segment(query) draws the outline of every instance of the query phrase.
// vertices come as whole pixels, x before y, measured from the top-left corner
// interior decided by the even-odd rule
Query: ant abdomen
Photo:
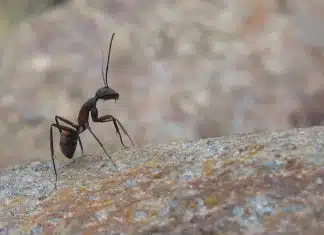
[[[70,159],[73,158],[76,148],[77,145],[78,135],[75,133],[63,131],[62,132],[60,136],[60,146],[61,150],[64,155],[65,156]]]

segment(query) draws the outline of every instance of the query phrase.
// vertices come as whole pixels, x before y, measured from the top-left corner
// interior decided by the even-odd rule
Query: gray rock
[[[8,168],[0,173],[0,194],[1,232],[28,234],[79,234],[83,233],[100,234],[256,234],[321,234],[324,228],[324,204],[322,199],[324,195],[324,163],[323,159],[324,153],[323,145],[324,127],[238,135],[187,142],[177,142],[167,145],[154,145],[141,148],[132,148],[114,153],[112,156],[119,166],[117,171],[106,157],[98,155],[83,156],[59,168],[59,176],[58,191],[54,190],[54,174],[49,162],[40,161],[27,163]]]

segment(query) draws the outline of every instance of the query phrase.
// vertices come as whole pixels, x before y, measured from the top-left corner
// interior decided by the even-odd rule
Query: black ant
[[[107,122],[113,122],[114,126],[119,137],[122,145],[126,148],[123,142],[119,129],[118,124],[122,130],[128,137],[133,146],[135,146],[131,138],[121,123],[118,119],[111,115],[105,115],[98,118],[98,110],[96,106],[98,100],[109,100],[114,99],[115,101],[119,98],[119,94],[114,90],[108,86],[107,79],[107,75],[109,66],[110,54],[113,38],[115,34],[114,32],[111,38],[105,74],[102,67],[102,78],[105,86],[98,89],[96,92],[95,96],[86,101],[82,106],[79,112],[78,119],[78,123],[76,124],[69,120],[63,117],[56,115],[55,118],[55,123],[51,124],[50,131],[50,147],[52,160],[56,179],[55,180],[55,188],[56,190],[57,178],[57,172],[54,160],[53,135],[53,127],[59,128],[60,136],[60,146],[61,150],[65,157],[72,159],[74,155],[77,145],[77,141],[79,142],[82,154],[83,156],[83,148],[80,136],[85,130],[89,130],[90,132],[97,141],[111,161],[116,168],[118,167],[107,152],[103,145],[98,138],[91,129],[89,123],[89,112],[91,113],[91,117],[93,122],[98,122],[102,123]],[[59,120],[71,126],[71,127],[59,124]]]

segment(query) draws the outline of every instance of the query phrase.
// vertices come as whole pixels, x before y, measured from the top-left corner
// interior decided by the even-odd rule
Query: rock
[[[27,163],[8,168],[0,173],[0,210],[1,216],[0,233],[45,234],[63,233],[70,234],[203,234],[276,234],[280,233],[291,234],[321,234],[324,228],[324,192],[323,181],[324,127],[314,127],[312,128],[238,135],[192,141],[175,142],[168,145],[154,145],[141,148],[132,148],[116,152],[112,156],[120,168],[116,170],[105,156],[95,155],[81,157],[58,169],[59,176],[58,189],[54,190],[54,176],[51,162],[40,161]]]

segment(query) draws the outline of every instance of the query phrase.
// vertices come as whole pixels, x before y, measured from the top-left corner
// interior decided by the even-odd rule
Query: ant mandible
[[[114,99],[115,101],[119,98],[119,94],[114,90],[108,86],[107,80],[107,76],[109,65],[110,55],[112,43],[115,33],[113,33],[111,37],[105,73],[104,75],[103,65],[102,68],[102,78],[104,83],[104,87],[99,88],[96,92],[94,97],[91,98],[84,103],[81,108],[78,115],[77,124],[61,116],[55,115],[55,123],[52,123],[50,129],[50,147],[53,166],[55,174],[55,190],[57,187],[57,179],[58,177],[54,159],[53,136],[53,127],[57,128],[60,133],[60,141],[59,143],[61,150],[65,157],[72,159],[76,150],[77,142],[79,142],[82,154],[83,156],[83,148],[80,136],[85,130],[89,130],[92,135],[97,141],[105,153],[109,158],[116,168],[118,167],[109,155],[101,142],[92,130],[89,124],[89,113],[91,113],[91,117],[93,122],[97,122],[101,123],[108,122],[113,122],[114,126],[119,137],[122,145],[126,148],[123,142],[119,129],[120,126],[125,135],[127,135],[129,139],[133,146],[135,146],[131,138],[119,120],[112,115],[104,115],[98,118],[98,110],[96,106],[98,100],[109,100]],[[59,123],[59,120],[71,126],[66,126]]]

